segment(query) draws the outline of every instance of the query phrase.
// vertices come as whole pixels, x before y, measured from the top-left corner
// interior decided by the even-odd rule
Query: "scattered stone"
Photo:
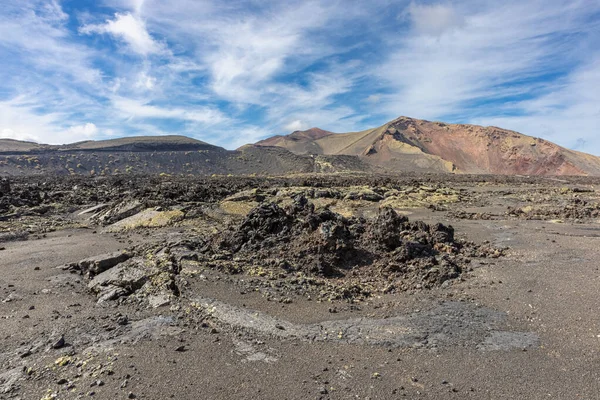
[[[125,200],[110,208],[107,212],[99,216],[97,219],[98,222],[103,225],[109,225],[134,215],[142,211],[146,207],[143,203],[138,200]]]
[[[117,265],[126,261],[131,258],[131,254],[124,252],[116,252],[114,253],[101,255],[85,259],[76,264],[77,269],[84,275],[88,275],[93,277]]]
[[[79,216],[81,216],[89,214],[96,214],[96,213],[105,209],[110,205],[108,204],[98,204],[98,205],[85,209],[78,213]]]
[[[65,340],[64,335],[60,335],[60,337],[59,338],[54,340],[52,346],[53,349],[59,349],[65,346]]]
[[[171,299],[169,295],[165,294],[161,294],[157,295],[154,295],[148,296],[148,301],[149,305],[153,308],[157,308],[169,305],[171,301]]]
[[[32,353],[31,349],[27,349],[25,350],[19,354],[20,359],[21,358],[25,358],[31,355]]]

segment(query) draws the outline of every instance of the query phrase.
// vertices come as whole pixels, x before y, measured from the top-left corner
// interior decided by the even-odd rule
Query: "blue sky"
[[[136,135],[183,134],[231,149],[270,136],[315,126],[340,133],[375,127],[402,115],[425,119],[499,126],[553,141],[563,146],[600,155],[600,0],[571,1],[543,0],[368,1],[172,0],[0,0],[0,137],[58,143]]]

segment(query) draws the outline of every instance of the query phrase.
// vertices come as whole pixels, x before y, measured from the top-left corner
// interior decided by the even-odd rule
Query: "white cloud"
[[[24,97],[19,97],[8,101],[0,102],[0,137],[7,138],[53,144],[57,144],[70,143],[96,137],[98,133],[98,129],[94,123],[86,123],[69,127],[63,127],[62,123],[68,119],[65,114],[57,113],[51,113],[41,114],[38,112],[39,106],[34,100]]]
[[[98,134],[98,129],[94,123],[86,123],[84,124],[70,127],[68,130],[69,135],[72,135],[76,137],[93,138]]]
[[[164,45],[154,40],[154,39],[148,32],[144,22],[140,18],[129,13],[122,14],[116,13],[114,20],[108,20],[103,24],[91,24],[82,26],[79,30],[82,34],[90,34],[94,33],[103,34],[109,34],[125,42],[132,51],[141,55],[147,56],[147,55],[160,53],[164,51]]]
[[[526,111],[525,115],[478,118],[472,119],[473,123],[498,126],[519,131],[532,136],[543,137],[569,148],[575,148],[580,151],[600,153],[600,93],[597,89],[600,85],[600,58],[596,58],[578,69],[547,93],[535,99],[524,100],[510,105],[514,109],[518,109]]]
[[[218,132],[218,135],[220,139],[220,144],[225,146],[230,149],[235,149],[247,144],[254,143],[268,135],[270,133],[263,128],[252,126],[242,126],[236,129]]]
[[[464,24],[464,18],[450,5],[443,4],[425,5],[419,5],[412,3],[408,9],[408,13],[413,26],[419,34],[439,36],[451,30],[459,27]]]
[[[14,130],[7,128],[5,128],[0,131],[0,139],[11,139],[25,141],[39,142],[40,140],[38,137],[25,132],[15,132]]]
[[[140,88],[148,90],[153,90],[156,84],[157,80],[157,78],[150,76],[145,72],[141,72],[138,76],[137,83],[136,81],[135,87]]]
[[[367,97],[366,101],[372,103],[377,103],[381,101],[382,96],[378,94],[372,94]]]
[[[463,23],[448,30],[441,36],[433,37],[417,31],[394,40],[396,49],[377,69],[376,74],[387,83],[386,90],[389,94],[382,96],[382,102],[378,107],[390,117],[404,115],[430,119],[437,119],[452,115],[468,119],[477,117],[480,112],[494,113],[494,104],[478,109],[477,104],[481,101],[502,103],[507,98],[523,95],[535,96],[553,84],[538,76],[559,73],[586,56],[573,41],[580,39],[585,26],[584,21],[591,11],[590,4],[554,2],[551,6],[545,2],[523,2],[514,0],[501,3],[487,3],[477,6],[473,3],[465,3],[461,9],[453,12],[464,16]]]
[[[309,128],[308,125],[300,120],[294,120],[283,127],[287,132],[300,131],[305,130]]]
[[[0,52],[3,48],[9,50],[0,70],[0,78],[3,82],[2,88],[19,81],[18,77],[22,75],[30,76],[40,71],[53,73],[53,85],[58,83],[66,78],[70,84],[77,83],[87,87],[100,85],[102,77],[102,72],[93,66],[92,61],[95,51],[72,41],[65,26],[68,21],[68,17],[62,10],[56,1],[44,3],[39,12],[35,12],[35,8],[25,2],[16,2],[2,5],[6,12],[5,14],[0,11]],[[40,84],[39,79],[37,75],[32,84]]]
[[[43,138],[45,139],[49,133],[56,134],[52,126],[60,120],[60,116],[55,114],[38,115],[34,110],[35,106],[29,99],[23,97],[19,97],[8,101],[0,102],[0,130],[2,137],[20,140],[27,140],[39,142]]]
[[[131,6],[136,13],[137,14],[139,14],[140,13],[145,2],[145,0],[129,0]]]
[[[278,88],[274,87],[273,80],[280,74],[290,74],[301,64],[306,65],[318,58],[340,50],[325,47],[317,40],[308,38],[311,30],[320,28],[334,16],[333,7],[326,2],[311,1],[305,2],[265,2],[256,7],[256,12],[249,13],[245,2],[227,4],[215,2],[191,2],[183,0],[179,2],[180,7],[162,7],[154,3],[144,8],[145,15],[163,35],[170,37],[174,41],[184,42],[195,49],[196,62],[206,68],[210,78],[209,87],[213,93],[222,99],[240,104],[272,105]]]
[[[40,13],[45,19],[49,20],[60,21],[64,21],[68,19],[68,15],[63,11],[59,3],[55,0],[47,1],[41,8],[41,12]]]
[[[116,110],[125,118],[142,118],[165,119],[177,119],[201,123],[209,125],[213,125],[221,123],[225,121],[226,117],[218,110],[207,107],[173,108],[167,108],[148,104],[142,101],[126,98],[117,97],[113,99],[113,103]]]
[[[482,1],[464,0],[346,2],[323,0],[257,1],[177,0],[102,0],[102,6],[112,9],[109,20],[100,19],[97,7],[68,3],[77,13],[68,17],[58,0],[27,0],[5,3],[0,11],[0,105],[0,133],[52,143],[125,134],[186,134],[231,148],[269,135],[316,126],[333,131],[354,131],[377,125],[400,115],[503,126],[600,154],[600,139],[596,139],[600,99],[594,93],[600,82],[597,76],[599,48],[594,36],[599,24],[592,17],[600,11],[599,1],[531,0]],[[83,23],[80,34],[108,34],[128,51],[111,51],[90,37],[77,34],[72,28],[73,16]]]

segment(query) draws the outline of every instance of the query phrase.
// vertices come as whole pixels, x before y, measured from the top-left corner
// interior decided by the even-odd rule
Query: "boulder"
[[[116,253],[105,254],[92,257],[82,260],[76,264],[76,268],[80,270],[81,274],[88,274],[91,278],[117,265],[126,261],[131,258],[131,254],[124,252],[114,252]]]
[[[99,301],[104,301],[113,300],[119,297],[127,295],[136,291],[144,285],[148,279],[148,273],[142,261],[138,259],[130,259],[100,273],[93,278],[87,285],[90,290],[98,295]]]
[[[111,208],[105,213],[98,218],[100,223],[104,225],[109,225],[134,215],[142,211],[146,207],[138,200],[126,200],[122,202]]]

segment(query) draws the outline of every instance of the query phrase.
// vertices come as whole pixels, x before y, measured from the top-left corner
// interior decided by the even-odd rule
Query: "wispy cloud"
[[[144,21],[130,13],[126,13],[122,14],[116,13],[113,19],[101,24],[90,24],[82,26],[79,30],[80,33],[89,35],[94,33],[101,34],[108,34],[122,41],[135,53],[145,56],[152,54],[157,54],[164,51],[163,45],[155,40],[147,31]]]
[[[465,18],[451,4],[426,4],[420,5],[412,2],[407,9],[405,15],[409,17],[414,29],[420,34],[435,36],[440,36],[454,29],[462,27],[465,22]]]
[[[104,0],[100,2],[72,2],[25,0],[7,3],[0,11],[0,56],[4,60],[0,75],[0,135],[49,142],[139,134],[185,134],[230,148],[274,134],[315,126],[334,131],[360,130],[383,123],[400,115],[502,126],[600,155],[598,94],[600,2],[587,0],[479,1],[405,1],[341,2],[336,0],[246,1],[225,2],[213,0]]]
[[[195,109],[173,108],[166,108],[154,105],[150,105],[140,101],[124,98],[115,98],[113,101],[114,106],[124,118],[130,118],[167,119],[173,119],[197,122],[212,125],[222,123],[228,119],[218,110],[205,107],[199,107]]]
[[[10,101],[0,102],[0,137],[30,141],[43,142],[53,144],[71,143],[76,141],[95,138],[99,134],[99,130],[94,123],[89,122],[79,125],[74,125],[61,127],[66,119],[66,115],[61,113],[42,113],[36,112],[40,105],[24,97],[19,97]]]
[[[600,85],[600,57],[583,65],[563,79],[553,85],[546,93],[535,98],[523,100],[505,106],[512,110],[516,109],[523,110],[519,115],[496,116],[474,119],[474,123],[479,123],[505,127],[510,129],[533,133],[537,136],[543,137],[567,147],[582,151],[589,151],[594,148],[596,153],[600,153],[600,93],[597,89]]]
[[[557,82],[558,77],[569,73],[575,64],[584,56],[577,44],[586,39],[582,36],[590,26],[585,23],[591,9],[583,4],[556,2],[516,2],[508,1],[499,6],[490,3],[476,8],[468,4],[463,7],[446,5],[443,12],[438,8],[410,6],[409,11],[413,30],[396,41],[398,48],[379,69],[378,74],[390,84],[386,103],[390,114],[400,109],[405,114],[430,118],[457,117],[466,121],[482,113],[497,114],[498,105],[522,96],[536,96]],[[424,25],[423,19],[431,19],[434,14],[433,20]],[[453,23],[458,19],[460,24]]]

